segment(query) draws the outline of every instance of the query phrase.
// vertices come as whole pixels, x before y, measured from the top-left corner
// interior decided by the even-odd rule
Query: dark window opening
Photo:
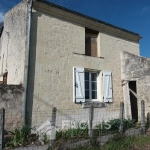
[[[7,77],[8,73],[7,72],[3,74],[3,79],[4,80],[0,81],[0,84],[7,84]]]
[[[85,55],[89,56],[96,57],[98,56],[97,47],[97,42],[98,32],[94,30],[86,28],[85,29]]]
[[[138,119],[138,109],[137,102],[137,98],[130,90],[130,99],[131,107],[132,119],[136,121],[137,123]],[[135,93],[137,93],[136,85],[136,81],[130,81],[129,84],[129,88]]]

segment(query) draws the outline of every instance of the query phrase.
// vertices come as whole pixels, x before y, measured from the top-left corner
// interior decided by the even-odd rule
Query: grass
[[[88,123],[81,123],[83,124],[78,124],[76,128],[71,128],[64,130],[56,131],[56,139],[54,145],[55,148],[63,146],[65,144],[69,143],[73,144],[74,142],[78,142],[82,140],[89,139],[88,128]],[[25,126],[21,127],[23,128],[19,128],[14,131],[11,136],[7,136],[7,138],[5,138],[5,146],[8,147],[15,147],[27,145],[31,143],[38,143],[38,140],[39,136],[35,134],[33,136],[31,133],[32,128]],[[94,136],[95,138],[104,135],[102,134],[114,133],[118,133],[119,131],[120,123],[120,119],[113,119],[106,122],[103,122],[95,127],[94,132],[93,138]],[[75,148],[71,149],[74,150],[78,149],[85,150],[83,149],[90,150],[95,150],[99,149],[99,147],[98,143],[95,142],[95,140],[93,140],[89,142],[87,146],[79,146]],[[129,145],[131,139],[130,138],[128,143],[128,139],[127,137],[127,141],[122,141],[126,139],[123,137],[115,137],[110,141],[110,144],[108,143],[105,147],[109,149],[109,145],[112,145],[111,144],[111,142],[113,143],[112,146],[116,141],[118,142],[119,141],[125,144]],[[124,131],[129,128],[134,127],[135,127],[135,123],[134,120],[128,119],[124,119],[123,123],[124,127]],[[49,141],[49,139],[46,134],[43,134],[41,139],[43,143],[48,143]]]
[[[143,135],[139,136],[128,136],[128,137],[118,134],[115,136],[107,142],[104,146],[100,148],[100,145],[99,147],[98,143],[87,144],[87,145],[75,147],[76,148],[65,149],[68,150],[144,150],[146,146],[149,146],[149,150],[150,148],[150,136],[145,136],[147,135],[141,136]]]
[[[103,150],[135,150],[135,146],[137,150],[141,150],[145,149],[144,147],[148,144],[150,143],[150,136],[145,136],[147,135],[141,136],[143,135],[139,136],[130,136],[126,137],[118,134],[118,135],[115,136],[110,140],[106,143],[102,149]]]
[[[78,125],[76,128],[71,128],[64,130],[56,131],[56,134],[55,147],[61,147],[63,145],[67,143],[72,143],[77,142],[82,140],[87,139],[89,138],[88,129],[88,123]],[[106,122],[102,122],[102,123],[96,126],[95,127],[93,131],[93,137],[95,137],[95,138],[100,136],[109,134],[114,133],[119,133],[120,121],[120,120],[118,117],[117,119],[113,119]],[[124,127],[124,131],[129,128],[134,127],[135,127],[135,123],[134,120],[128,119],[124,119],[123,122]],[[90,149],[88,148],[84,146],[79,146],[79,147],[72,149],[81,149],[81,150],[85,148],[86,150]],[[93,146],[89,148],[92,149],[92,148],[95,149],[99,148],[99,145],[98,148],[96,143],[94,144],[96,145],[91,145]],[[111,128],[108,128],[109,127]]]

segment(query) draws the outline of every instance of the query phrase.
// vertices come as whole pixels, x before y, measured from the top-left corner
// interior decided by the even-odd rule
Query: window
[[[7,74],[6,72],[3,76],[3,84],[7,84]]]
[[[91,70],[79,67],[74,67],[73,70],[73,101],[76,103],[82,103],[89,102],[102,101],[103,99],[103,102],[113,102],[112,95],[112,77],[111,72],[105,71],[91,71]]]
[[[88,100],[97,100],[97,79],[98,73],[90,72],[85,72],[84,77],[85,75],[85,99]]]
[[[97,42],[98,32],[94,30],[86,28],[85,29],[85,55],[89,56],[96,57],[98,56],[97,47]]]
[[[0,84],[7,84],[7,78],[8,74],[9,73],[5,72],[2,77],[2,81],[0,81]]]

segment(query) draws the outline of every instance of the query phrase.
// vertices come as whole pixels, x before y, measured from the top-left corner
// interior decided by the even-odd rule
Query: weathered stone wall
[[[128,83],[128,81],[136,81],[137,85],[137,89],[138,103],[139,116],[140,118],[141,106],[141,100],[145,100],[146,104],[146,112],[149,112],[150,101],[150,97],[149,93],[150,89],[150,59],[148,58],[141,57],[130,53],[124,52],[122,54],[122,80],[124,83]],[[129,96],[128,97],[128,98],[126,97],[125,101],[130,103],[130,101]],[[129,90],[128,92],[128,90],[124,93],[125,95],[129,95]]]
[[[121,79],[121,52],[124,51],[129,52],[134,54],[139,55],[139,44],[137,43],[132,42],[115,37],[102,33],[100,33],[100,53],[101,51],[103,58],[104,56],[104,64],[105,64],[103,69],[106,70],[110,71],[112,72],[113,86],[113,92],[114,104],[119,104],[122,100],[123,102],[123,91]]]
[[[23,120],[23,89],[22,85],[0,85],[0,108],[4,108],[5,110],[5,129],[11,130],[21,125]]]
[[[23,84],[24,80],[25,59],[26,41],[27,23],[27,2],[25,1],[23,1],[17,5],[5,14],[4,21],[4,28],[1,40],[0,55],[0,74],[5,72],[6,69],[8,72],[8,84]]]

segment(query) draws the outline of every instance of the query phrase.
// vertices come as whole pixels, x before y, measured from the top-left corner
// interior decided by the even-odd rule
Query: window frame
[[[73,67],[73,102],[76,103],[80,104],[83,103],[91,103],[107,102],[113,102],[113,93],[112,76],[112,72],[108,71],[99,70],[91,69],[80,67]],[[85,72],[97,73],[97,99],[85,99]]]

